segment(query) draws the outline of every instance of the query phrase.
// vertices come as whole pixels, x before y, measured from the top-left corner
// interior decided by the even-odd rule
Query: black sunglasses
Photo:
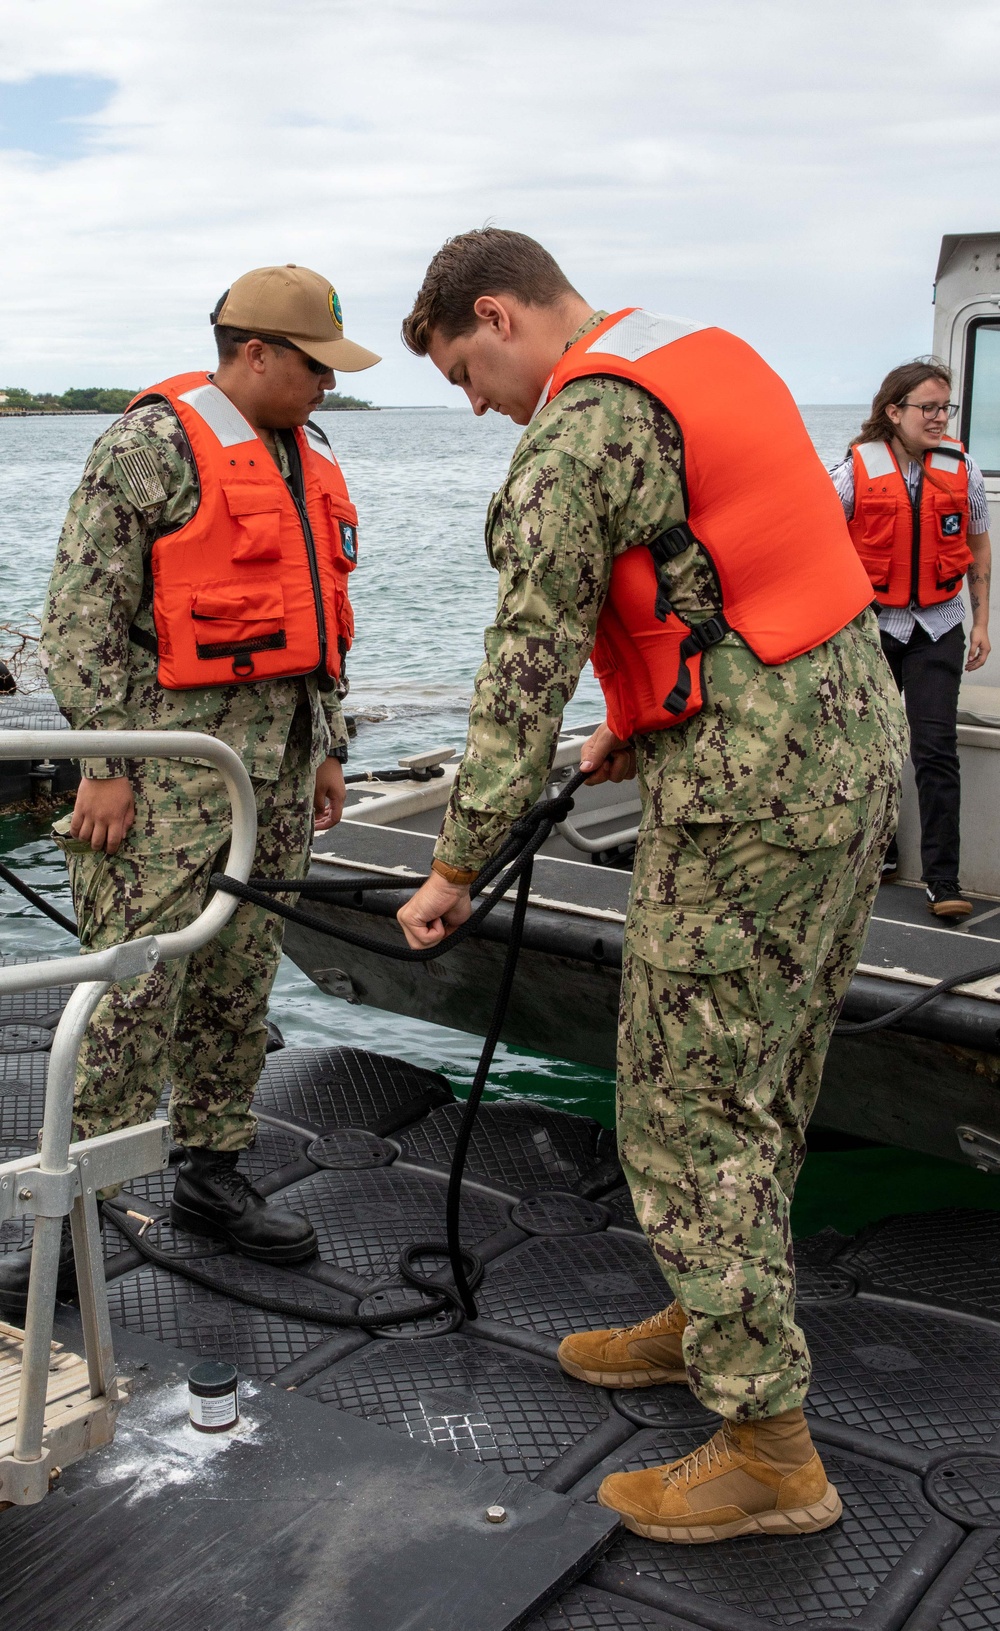
[[[302,356],[308,370],[317,377],[331,371],[331,366],[308,355],[292,342],[283,337],[267,335],[258,336],[264,343],[295,352]]]

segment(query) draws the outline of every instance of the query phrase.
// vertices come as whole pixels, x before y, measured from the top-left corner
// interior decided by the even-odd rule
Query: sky
[[[340,385],[384,405],[463,403],[427,362],[407,355],[398,332],[431,255],[448,235],[487,222],[528,232],[547,244],[584,297],[607,310],[633,304],[738,331],[784,375],[800,402],[864,402],[889,366],[931,348],[933,275],[942,234],[1000,229],[1000,9],[993,0],[696,0],[279,0],[0,0],[0,383],[54,391],[81,385],[139,385],[213,360],[208,311],[236,275],[255,266],[292,261],[323,271],[340,291],[347,335],[383,354],[383,364]]]

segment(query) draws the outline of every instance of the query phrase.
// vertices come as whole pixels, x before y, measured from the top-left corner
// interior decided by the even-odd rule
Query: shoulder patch
[[[151,453],[146,448],[135,448],[118,452],[112,457],[118,481],[124,495],[139,509],[148,508],[165,502],[167,495],[160,472]]]

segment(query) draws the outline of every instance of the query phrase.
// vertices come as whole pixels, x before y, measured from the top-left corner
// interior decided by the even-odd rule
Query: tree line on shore
[[[59,395],[45,392],[34,393],[20,387],[0,387],[0,414],[39,413],[96,413],[120,415],[137,392],[129,389],[108,387],[71,388]],[[374,405],[368,401],[330,391],[319,411],[356,410],[374,410]]]

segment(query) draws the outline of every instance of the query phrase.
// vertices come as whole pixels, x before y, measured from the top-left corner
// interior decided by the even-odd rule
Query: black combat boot
[[[237,1168],[239,1153],[189,1147],[178,1170],[171,1207],[171,1218],[174,1226],[194,1233],[224,1240],[235,1250],[257,1260],[281,1264],[299,1263],[316,1255],[317,1239],[312,1225],[300,1215],[269,1204]]]
[[[31,1243],[0,1258],[0,1318],[22,1324],[26,1311],[32,1252]],[[61,1301],[74,1300],[78,1294],[70,1225],[68,1217],[63,1222],[60,1244],[57,1297]]]

